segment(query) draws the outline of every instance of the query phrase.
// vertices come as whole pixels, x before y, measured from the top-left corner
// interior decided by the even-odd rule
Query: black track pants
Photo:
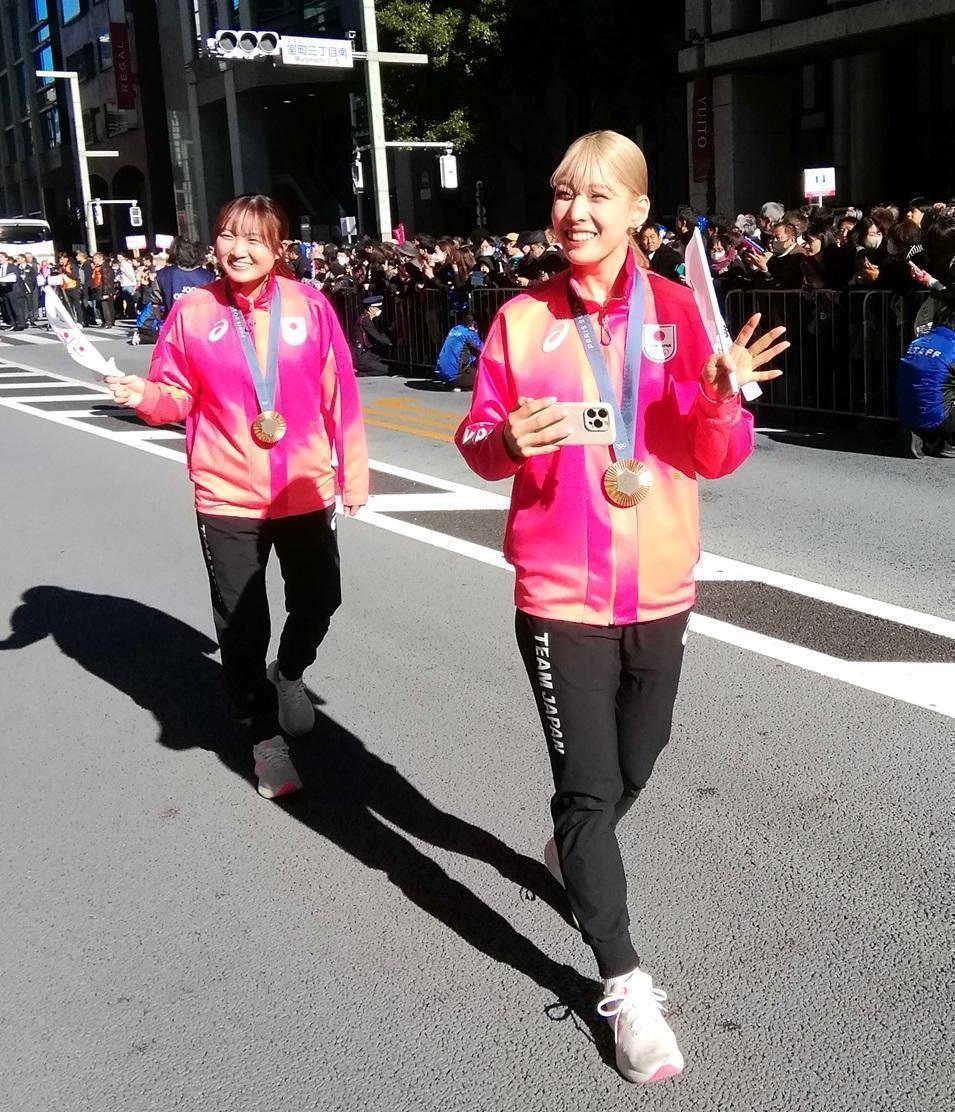
[[[604,979],[628,972],[640,963],[629,933],[626,880],[615,829],[648,781],[656,760],[669,739],[689,613],[627,626],[600,627],[543,619],[517,611],[516,636],[531,681],[548,745],[555,787],[551,805],[555,838],[569,902]]]
[[[278,734],[276,692],[266,675],[266,657],[272,631],[266,589],[266,567],[271,550],[275,549],[285,586],[286,619],[278,650],[279,670],[287,679],[297,679],[316,658],[316,653],[329,628],[330,618],[341,603],[339,559],[333,507],[316,512],[276,519],[255,519],[197,514],[202,548],[209,576],[214,617],[226,683],[238,717],[249,722],[254,743]]]

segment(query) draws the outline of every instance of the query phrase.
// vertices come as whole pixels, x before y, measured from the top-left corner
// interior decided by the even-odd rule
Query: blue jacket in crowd
[[[955,401],[955,331],[947,326],[935,325],[931,330],[912,341],[900,363],[897,378],[898,412],[901,424],[908,429],[932,429],[942,424]]]
[[[464,324],[458,324],[451,329],[438,355],[435,376],[449,383],[473,366],[482,347],[482,341],[477,329]]]

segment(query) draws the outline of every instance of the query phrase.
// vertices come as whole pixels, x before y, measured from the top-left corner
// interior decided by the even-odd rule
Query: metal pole
[[[71,96],[74,136],[79,165],[81,196],[86,226],[86,232],[89,252],[91,255],[97,251],[96,227],[90,202],[91,199],[84,126],[83,122],[78,74],[72,71],[68,78]]]
[[[385,133],[378,52],[377,27],[374,0],[362,0],[362,20],[366,60],[367,107],[368,111],[379,233],[382,239],[390,236],[392,227]]]

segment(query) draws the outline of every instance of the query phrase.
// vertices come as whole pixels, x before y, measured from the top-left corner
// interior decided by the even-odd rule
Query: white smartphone
[[[571,433],[565,440],[561,441],[561,445],[609,445],[614,443],[616,436],[614,410],[604,402],[561,402],[560,406],[565,412],[565,421],[571,428]]]

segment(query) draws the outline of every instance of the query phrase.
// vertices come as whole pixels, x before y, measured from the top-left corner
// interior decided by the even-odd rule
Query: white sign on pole
[[[804,197],[808,199],[836,196],[836,172],[834,167],[817,168],[805,169],[803,177],[804,183]]]
[[[155,243],[158,250],[165,251],[172,245],[173,236],[166,234],[157,233],[155,237]]]
[[[289,36],[281,37],[281,57],[283,64],[340,68],[353,68],[353,52],[351,40],[344,40]]]
[[[439,157],[439,164],[440,182],[443,189],[455,189],[458,185],[457,166],[456,157],[452,154],[446,154]]]
[[[148,243],[147,237],[144,235],[130,235],[125,237],[126,246],[130,250],[146,250]]]

